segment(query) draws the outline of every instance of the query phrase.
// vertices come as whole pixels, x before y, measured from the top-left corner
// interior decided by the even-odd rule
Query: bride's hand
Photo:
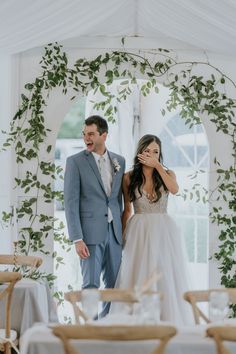
[[[139,162],[140,162],[144,165],[149,167],[158,168],[160,164],[161,165],[159,161],[155,157],[151,157],[150,154],[145,153],[145,155],[143,152],[142,154],[138,154],[138,156]]]

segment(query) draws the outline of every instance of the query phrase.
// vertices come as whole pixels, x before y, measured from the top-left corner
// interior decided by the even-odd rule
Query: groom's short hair
[[[106,120],[100,116],[98,115],[93,115],[89,117],[85,120],[85,125],[89,126],[90,125],[95,124],[100,135],[106,132],[107,134],[108,132],[108,125]]]

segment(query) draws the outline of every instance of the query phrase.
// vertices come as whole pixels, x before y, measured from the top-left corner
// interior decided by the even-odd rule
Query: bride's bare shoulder
[[[124,175],[124,179],[125,178],[129,180],[130,180],[130,177],[133,171],[131,170],[127,171]]]

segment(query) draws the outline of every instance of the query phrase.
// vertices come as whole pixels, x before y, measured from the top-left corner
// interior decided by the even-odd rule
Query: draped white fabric
[[[231,55],[236,55],[235,41],[236,37],[236,23],[235,19],[236,9],[236,2],[232,0],[124,0],[13,0],[0,0],[0,54],[15,53],[46,44],[53,41],[60,41],[72,38],[84,37],[89,38],[93,37],[101,41],[101,36],[109,37],[138,36],[146,38],[155,38],[157,48],[160,42],[172,40],[176,41],[176,48],[181,46]]]

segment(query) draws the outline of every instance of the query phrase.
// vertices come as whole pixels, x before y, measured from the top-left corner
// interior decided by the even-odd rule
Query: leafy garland
[[[114,115],[117,111],[113,100],[122,101],[132,92],[132,84],[137,83],[137,77],[144,77],[146,81],[141,88],[141,92],[145,97],[153,88],[158,93],[157,83],[161,81],[170,91],[170,97],[166,103],[167,111],[179,109],[181,116],[189,127],[201,123],[200,115],[207,116],[210,121],[215,124],[216,130],[228,135],[232,143],[232,155],[233,163],[225,169],[221,168],[219,161],[215,158],[216,171],[218,175],[217,186],[213,191],[208,191],[195,184],[191,193],[199,201],[208,202],[217,201],[226,203],[229,213],[225,214],[221,207],[213,206],[210,215],[211,221],[219,226],[219,249],[213,256],[219,263],[219,269],[222,274],[221,284],[227,287],[236,287],[235,256],[236,212],[236,147],[235,136],[236,128],[234,111],[236,106],[236,100],[226,95],[226,84],[236,88],[236,84],[220,70],[208,62],[189,61],[179,62],[173,53],[164,49],[160,49],[142,54],[130,53],[125,50],[102,54],[91,60],[81,58],[77,60],[73,66],[69,68],[67,54],[62,51],[62,46],[56,43],[48,45],[40,62],[42,73],[34,81],[25,85],[26,93],[21,94],[21,104],[11,123],[10,130],[3,146],[3,150],[14,146],[17,164],[23,164],[26,160],[35,161],[35,171],[26,171],[24,178],[15,178],[16,186],[22,190],[26,196],[33,189],[35,197],[26,198],[20,202],[17,212],[18,219],[24,218],[24,223],[29,226],[20,229],[21,238],[19,245],[21,252],[26,254],[39,251],[45,254],[50,254],[45,249],[45,240],[50,233],[54,232],[54,239],[66,247],[68,243],[62,222],[55,228],[56,218],[38,212],[39,195],[43,197],[45,203],[52,203],[55,199],[63,201],[62,192],[54,191],[52,181],[61,176],[62,169],[54,164],[51,160],[41,161],[38,154],[45,150],[49,155],[53,146],[45,146],[45,140],[51,131],[45,127],[44,112],[50,92],[56,87],[61,87],[64,95],[69,89],[75,92],[73,99],[79,95],[85,95],[92,89],[101,93],[105,99],[94,104],[95,108],[103,110],[105,118],[109,121],[114,121]],[[123,79],[117,98],[109,90],[109,86],[117,79]],[[202,67],[208,68],[209,74],[207,79],[198,74]],[[9,222],[13,213],[3,212],[3,221]],[[41,175],[47,175],[50,181],[46,184],[41,181]],[[64,262],[55,252],[53,255],[59,264]],[[183,197],[188,198],[190,192],[186,190]],[[163,109],[161,114],[167,113]]]

